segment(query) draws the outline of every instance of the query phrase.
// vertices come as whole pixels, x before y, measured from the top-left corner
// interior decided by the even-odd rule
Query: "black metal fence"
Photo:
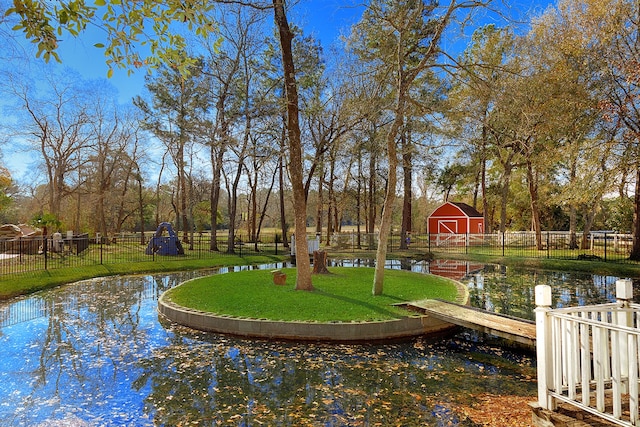
[[[87,234],[45,239],[41,236],[10,239],[0,239],[0,275],[64,268],[108,264],[165,261],[190,259],[213,259],[228,255],[242,256],[254,254],[289,255],[290,249],[284,246],[279,234],[263,234],[258,242],[249,242],[239,233],[233,246],[233,252],[229,254],[227,237],[219,235],[217,239],[218,252],[210,250],[211,237],[209,233],[194,234],[192,241],[181,240],[184,255],[163,255],[155,251],[149,243],[153,235],[149,233],[141,238],[140,234],[123,234],[106,238]],[[631,235],[602,232],[591,233],[584,239],[580,233],[573,238],[567,232],[543,232],[540,250],[533,232],[513,232],[494,234],[410,234],[405,241],[408,251],[431,252],[441,257],[451,254],[477,254],[531,258],[582,259],[632,263],[628,258],[632,243]],[[352,252],[376,250],[378,242],[378,234],[335,233],[327,244],[325,236],[309,235],[310,248],[324,248],[329,251]],[[388,245],[388,252],[392,253],[398,251],[402,245],[400,234],[391,234]]]
[[[405,244],[408,249],[430,252],[438,255],[455,254],[475,254],[532,258],[579,259],[634,263],[628,259],[632,245],[632,236],[628,234],[619,234],[611,232],[595,232],[587,234],[577,233],[573,236],[567,232],[542,232],[541,241],[537,243],[535,232],[509,232],[507,233],[479,234],[410,234],[405,237]],[[363,249],[376,249],[378,242],[377,234],[342,233],[331,236],[330,248],[345,251],[355,251]],[[389,240],[387,250],[391,253],[401,247],[401,235],[392,233]]]
[[[151,232],[142,237],[138,234],[121,234],[107,238],[99,235],[91,237],[87,234],[55,238],[49,235],[46,239],[41,236],[6,239],[0,239],[0,275],[64,268],[108,264],[180,260],[189,259],[211,259],[223,256],[244,256],[250,254],[279,254],[288,253],[277,233],[261,237],[260,242],[245,242],[242,235],[237,235],[233,246],[233,252],[229,252],[228,238],[219,235],[217,239],[217,251],[210,249],[212,236],[208,233],[196,233],[191,241],[183,239],[179,243],[183,250],[181,255],[166,255],[149,241],[154,238]]]

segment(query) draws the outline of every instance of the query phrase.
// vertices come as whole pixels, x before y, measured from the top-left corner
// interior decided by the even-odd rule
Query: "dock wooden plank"
[[[426,314],[456,325],[472,329],[530,346],[535,346],[536,332],[536,327],[534,322],[489,312],[484,310],[440,300],[421,300],[401,304],[408,308],[414,310],[422,311]]]

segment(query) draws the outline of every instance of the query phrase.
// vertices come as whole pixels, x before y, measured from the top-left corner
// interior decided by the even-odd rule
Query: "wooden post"
[[[536,316],[536,336],[537,358],[538,392],[538,403],[541,408],[551,410],[555,410],[555,403],[547,391],[553,387],[553,384],[552,345],[551,322],[548,314],[551,309],[552,300],[551,295],[551,287],[547,285],[539,285],[535,287],[535,302],[537,306],[535,310]]]

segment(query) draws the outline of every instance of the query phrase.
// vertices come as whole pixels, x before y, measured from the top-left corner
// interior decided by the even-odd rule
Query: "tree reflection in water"
[[[472,404],[478,394],[502,397],[523,396],[535,400],[535,370],[530,356],[467,340],[460,336],[437,340],[422,339],[384,344],[356,345],[254,341],[196,332],[158,322],[157,297],[166,289],[205,272],[186,273],[100,279],[80,283],[0,304],[0,426],[38,426],[61,425],[80,426],[223,425],[342,426],[373,425],[472,425],[459,409]],[[536,283],[554,283],[557,303],[566,305],[597,298],[608,299],[615,279],[580,278],[571,274],[539,274],[518,279],[508,270],[491,266],[466,278],[474,304],[499,311],[525,313],[531,310],[530,293]],[[413,269],[426,269],[425,265],[406,265]]]

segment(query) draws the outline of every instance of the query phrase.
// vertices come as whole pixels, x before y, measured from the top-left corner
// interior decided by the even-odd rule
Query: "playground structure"
[[[154,235],[150,240],[146,249],[145,254],[150,255],[156,254],[161,255],[184,255],[184,250],[181,243],[178,238],[170,223],[166,222],[162,222],[158,227]],[[164,236],[163,233],[166,229],[168,236]]]

